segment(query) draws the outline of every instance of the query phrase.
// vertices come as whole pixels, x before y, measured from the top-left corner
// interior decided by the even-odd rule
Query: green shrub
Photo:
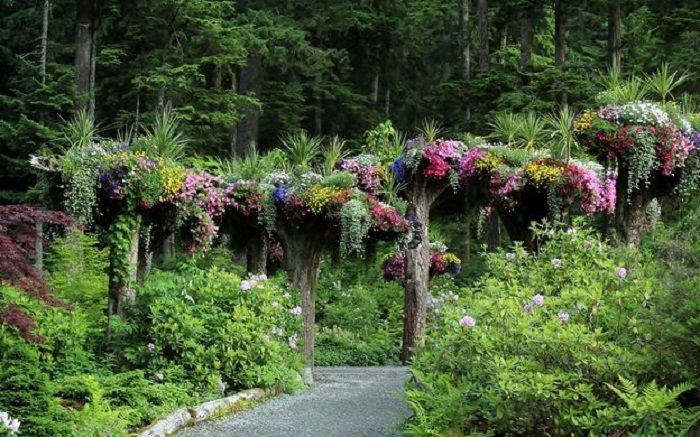
[[[689,387],[668,391],[647,385],[655,378],[662,383],[677,381],[675,377],[656,367],[656,354],[652,341],[658,327],[645,321],[652,317],[659,287],[657,266],[651,258],[636,254],[615,252],[586,230],[548,235],[539,230],[539,240],[549,239],[536,257],[520,248],[509,254],[500,252],[487,256],[487,274],[472,287],[451,293],[445,289],[430,302],[441,307],[433,309],[426,345],[410,367],[417,381],[408,388],[408,398],[415,415],[407,429],[411,435],[437,435],[447,430],[458,433],[478,432],[500,434],[550,434],[563,435],[587,433],[602,435],[655,432],[679,434],[695,420],[693,413],[681,407],[675,398]],[[615,387],[620,377],[644,387],[642,402],[629,402]],[[633,397],[629,385],[623,381],[623,394]]]
[[[149,377],[172,382],[184,379],[191,381],[204,390],[219,391],[221,381],[230,389],[257,387],[288,386],[295,384],[295,370],[300,368],[300,357],[288,344],[289,338],[300,331],[301,317],[290,314],[290,309],[296,305],[292,298],[285,298],[284,290],[273,281],[259,279],[251,290],[242,290],[243,281],[237,275],[216,269],[203,270],[191,265],[177,272],[154,272],[146,285],[139,290],[139,307],[134,319],[144,324],[139,342],[126,347],[126,353],[134,365],[144,368]]]

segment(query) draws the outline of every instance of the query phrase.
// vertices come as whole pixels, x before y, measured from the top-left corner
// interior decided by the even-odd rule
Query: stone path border
[[[262,389],[257,388],[244,391],[228,397],[206,402],[191,408],[182,408],[175,411],[166,417],[157,421],[146,428],[137,433],[138,437],[164,437],[169,436],[184,428],[191,426],[209,419],[240,410],[242,402],[249,401],[261,401],[275,396],[280,394],[280,390]]]

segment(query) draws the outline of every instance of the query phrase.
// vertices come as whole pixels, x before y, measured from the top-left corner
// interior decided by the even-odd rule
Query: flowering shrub
[[[433,243],[431,246],[433,252],[431,256],[431,262],[429,270],[431,278],[437,276],[448,274],[458,274],[461,270],[461,261],[456,255],[447,252],[447,248],[443,245],[438,245],[438,247]],[[385,281],[395,281],[403,284],[405,277],[405,265],[406,261],[405,256],[402,252],[396,252],[398,253],[386,255],[382,261],[382,275]]]
[[[283,289],[276,283],[261,275],[241,279],[234,274],[215,269],[205,270],[184,266],[181,272],[158,272],[139,292],[141,297],[137,309],[148,322],[140,344],[129,345],[127,354],[137,366],[142,366],[151,377],[165,381],[173,381],[185,375],[199,387],[219,387],[223,382],[225,390],[235,391],[241,388],[287,386],[295,384],[294,370],[301,364],[295,352],[296,344],[290,341],[300,329],[300,309],[293,299],[285,298]]]
[[[652,378],[661,383],[677,384],[678,380],[658,359],[658,346],[654,339],[662,325],[652,313],[660,290],[653,261],[636,254],[619,254],[587,230],[553,233],[537,255],[528,253],[519,247],[509,254],[501,252],[487,255],[487,274],[470,288],[444,294],[432,300],[439,304],[439,311],[431,311],[426,346],[414,360],[411,370],[416,380],[408,392],[409,403],[416,413],[407,428],[411,435],[439,435],[447,431],[458,434],[533,434],[659,435],[682,434],[695,419],[695,413],[680,407],[676,398],[690,387],[684,383],[671,390],[652,384]],[[631,385],[619,376],[635,381]],[[634,396],[639,402],[626,402]]]
[[[355,176],[358,188],[372,195],[376,195],[381,184],[382,168],[378,158],[368,154],[362,154],[355,157],[343,159],[340,164],[340,169]]]
[[[403,155],[395,160],[390,168],[397,180],[401,181],[406,180],[409,174],[421,171],[426,178],[439,181],[448,180],[454,187],[459,183],[460,163],[468,149],[461,141],[439,139],[428,143],[423,137],[419,137],[406,141]]]
[[[615,182],[602,174],[602,170],[593,163],[586,163],[574,161],[565,162],[543,157],[537,153],[521,156],[522,152],[501,147],[484,147],[471,149],[460,160],[460,180],[478,179],[485,180],[491,197],[491,202],[513,209],[519,207],[521,202],[537,202],[532,198],[519,198],[520,194],[528,189],[530,196],[538,195],[546,201],[550,214],[558,212],[562,208],[573,210],[579,210],[588,215],[598,212],[613,213],[615,204]]]
[[[587,110],[576,119],[572,128],[578,140],[591,152],[602,160],[611,159],[622,160],[628,172],[626,184],[628,194],[644,185],[648,185],[655,174],[663,176],[675,176],[679,170],[684,168],[689,157],[698,147],[692,140],[698,131],[693,131],[689,122],[677,114],[671,115],[659,104],[648,102],[632,102],[618,107],[609,105],[598,110]]]

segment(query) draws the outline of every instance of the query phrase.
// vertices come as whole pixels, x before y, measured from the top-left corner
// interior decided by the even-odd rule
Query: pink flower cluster
[[[362,165],[359,160],[354,158],[347,158],[341,162],[340,167],[342,170],[350,173],[356,176],[357,180],[357,184],[360,189],[372,195],[376,195],[381,184],[380,174],[376,166],[372,165]]]
[[[656,150],[657,154],[661,163],[660,171],[663,175],[668,176],[673,174],[677,167],[682,167],[691,152],[694,150],[695,146],[691,140],[679,130],[671,127],[661,127],[657,129],[653,128],[649,128],[650,131],[654,129],[658,139]]]
[[[504,178],[497,174],[492,175],[490,183],[490,190],[491,194],[500,199],[506,199],[515,191],[523,186],[524,178],[522,171],[516,171],[513,175]]]
[[[244,217],[249,217],[252,219],[257,220],[265,210],[264,198],[264,194],[258,183],[251,183],[237,182],[227,186],[223,191],[225,206],[229,206],[239,214]]]
[[[409,225],[405,217],[399,214],[397,210],[391,206],[380,203],[373,203],[370,208],[374,224],[373,229],[382,232],[395,232],[404,233],[408,231]]]
[[[481,148],[471,148],[467,152],[460,156],[459,161],[459,168],[460,180],[463,182],[472,177],[476,174],[476,163],[488,153],[487,151]]]
[[[424,170],[424,174],[427,178],[439,180],[445,179],[452,169],[452,162],[459,157],[457,150],[462,143],[458,141],[442,140],[437,140],[436,142],[427,144],[423,152],[427,165]]]
[[[599,178],[595,171],[578,165],[570,165],[565,168],[564,173],[566,182],[560,189],[563,196],[567,199],[569,204],[578,204],[584,213],[591,215],[599,211],[609,211],[610,205],[607,205],[611,195],[606,191],[611,187],[607,184],[604,184]],[[614,200],[613,200],[612,208],[614,212]],[[613,184],[613,197],[615,188]]]
[[[220,177],[215,177],[205,172],[196,173],[188,173],[177,199],[183,202],[188,201],[194,201],[205,213],[211,217],[222,215],[225,205],[223,193],[220,187],[223,181]]]

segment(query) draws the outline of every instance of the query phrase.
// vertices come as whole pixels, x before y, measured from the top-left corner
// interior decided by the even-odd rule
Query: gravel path
[[[408,377],[406,369],[399,367],[328,367],[314,369],[315,385],[309,389],[293,395],[282,395],[254,409],[242,412],[217,421],[206,422],[178,433],[179,437],[209,436],[302,437],[393,437],[401,435],[397,428],[410,413],[403,399],[403,383]]]

